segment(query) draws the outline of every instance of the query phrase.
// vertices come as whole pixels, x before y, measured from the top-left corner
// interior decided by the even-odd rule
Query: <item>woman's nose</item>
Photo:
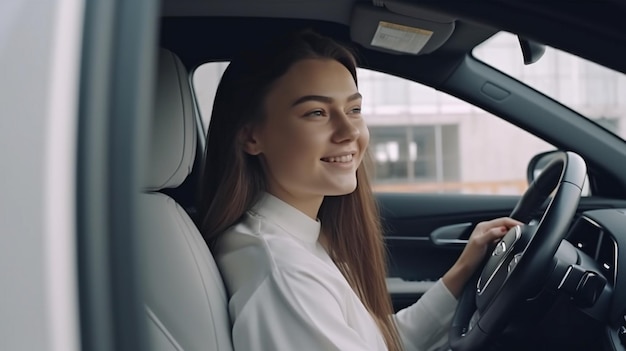
[[[348,141],[356,140],[360,134],[360,129],[352,119],[344,113],[342,112],[335,115],[335,129],[333,135],[333,141],[338,143]]]

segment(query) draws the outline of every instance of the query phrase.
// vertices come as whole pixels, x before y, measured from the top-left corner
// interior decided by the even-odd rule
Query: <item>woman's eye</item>
[[[356,108],[352,108],[350,111],[351,114],[361,114],[361,107],[354,107]]]
[[[325,115],[324,111],[322,110],[316,110],[309,112],[304,115],[307,117],[321,117]]]

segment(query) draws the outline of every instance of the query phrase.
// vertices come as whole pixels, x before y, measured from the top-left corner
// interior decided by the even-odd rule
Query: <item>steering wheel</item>
[[[527,224],[534,216],[549,196],[555,193],[538,223],[514,227],[499,241],[488,258],[476,283],[467,283],[459,302],[452,323],[449,335],[450,348],[455,351],[463,351],[476,350],[485,347],[488,340],[501,331],[510,319],[511,310],[526,298],[531,297],[539,292],[555,264],[554,256],[567,231],[576,211],[586,176],[586,164],[580,156],[571,152],[559,152],[554,154],[554,158],[531,184],[509,216]]]

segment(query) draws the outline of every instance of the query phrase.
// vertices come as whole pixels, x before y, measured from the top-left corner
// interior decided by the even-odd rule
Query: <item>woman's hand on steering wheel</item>
[[[466,283],[480,265],[483,260],[488,249],[505,235],[509,229],[523,223],[508,217],[502,217],[493,220],[482,222],[476,225],[463,251],[456,262],[446,274],[442,278],[443,282],[451,293],[458,299],[460,296]]]

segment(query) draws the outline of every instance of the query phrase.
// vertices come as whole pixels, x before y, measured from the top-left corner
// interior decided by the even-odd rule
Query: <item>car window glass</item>
[[[626,98],[626,75],[560,50],[547,46],[543,56],[535,63],[528,65],[523,64],[523,58],[518,39],[515,35],[505,32],[500,32],[484,42],[473,50],[473,55],[478,59],[522,82],[585,116],[623,139],[626,139]]]
[[[370,151],[375,164],[374,190],[380,192],[447,193],[504,195],[521,195],[527,187],[526,168],[531,158],[541,152],[553,150],[553,146],[525,131],[473,105],[426,86],[390,75],[366,69],[359,69],[359,89],[364,98],[362,109],[370,131]],[[209,121],[216,87],[227,63],[205,63],[195,71],[193,79],[200,110],[206,131]]]

